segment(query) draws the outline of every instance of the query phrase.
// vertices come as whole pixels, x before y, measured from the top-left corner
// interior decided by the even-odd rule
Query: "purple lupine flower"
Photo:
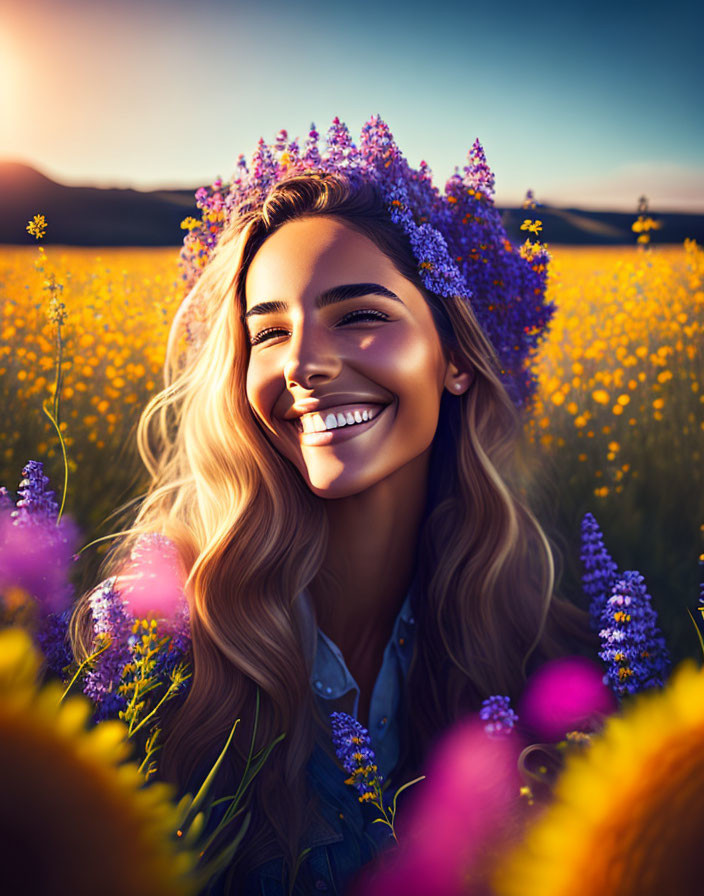
[[[19,523],[38,524],[50,520],[55,522],[58,515],[58,506],[55,500],[54,492],[47,487],[49,483],[49,477],[44,475],[42,462],[30,460],[23,469],[23,478],[18,489],[19,499],[16,505],[17,509],[12,514],[14,519]]]
[[[355,787],[360,794],[359,798],[361,802],[371,799],[376,795],[376,784],[383,784],[383,778],[378,772],[375,755],[369,733],[353,716],[343,712],[332,712],[330,716],[332,727],[332,740],[335,747],[337,756],[350,776],[345,782]]]
[[[583,589],[590,603],[589,610],[591,627],[597,633],[602,627],[602,614],[613,584],[618,573],[618,568],[605,547],[603,535],[593,514],[587,512],[583,518],[581,529],[581,558],[584,568],[582,579]]]
[[[306,166],[317,167],[320,162],[320,155],[318,145],[319,133],[316,129],[315,124],[311,123],[309,133],[305,143],[305,149],[301,160]]]
[[[427,289],[439,295],[447,297],[456,295],[469,299],[471,294],[457,266],[450,257],[447,245],[441,233],[426,223],[412,227],[409,235],[414,254],[419,262],[420,274]]]
[[[29,461],[23,469],[23,478],[18,491],[19,497],[15,509],[5,489],[0,508],[0,592],[13,588],[19,588],[26,592],[36,603],[41,616],[50,613],[60,613],[70,605],[73,597],[73,589],[69,581],[69,572],[80,536],[78,528],[72,519],[64,516],[57,525],[58,508],[52,491],[48,488],[49,478],[44,475],[42,462]]]
[[[468,165],[464,167],[465,174],[463,180],[465,186],[476,191],[489,201],[493,201],[495,180],[494,175],[487,163],[483,147],[478,138],[476,139],[468,154]]]
[[[535,209],[537,204],[535,200],[534,193],[532,189],[527,189],[525,197],[522,206],[525,209]]]
[[[358,151],[351,138],[348,127],[336,116],[328,132],[326,140],[326,150],[320,159],[327,169],[342,169],[357,166],[359,159]]]
[[[288,137],[287,130],[285,129],[280,129],[275,139],[273,146],[276,151],[279,152],[283,151],[286,145]]]
[[[68,637],[68,631],[72,608],[68,608],[59,613],[48,613],[40,622],[36,635],[36,639],[49,671],[63,679],[66,669],[74,660]]]
[[[484,728],[487,734],[494,736],[505,736],[511,734],[518,719],[517,715],[510,706],[510,697],[495,695],[488,698],[483,701],[479,714],[480,719],[485,722]]]
[[[83,692],[98,706],[93,720],[98,721],[114,716],[127,705],[124,697],[117,692],[126,665],[133,660],[132,648],[134,620],[115,586],[117,577],[112,577],[99,584],[90,594],[88,599],[93,615],[93,629],[96,636],[108,636],[111,644],[97,657],[94,667],[86,674],[83,684]]]
[[[602,628],[599,633],[603,645],[599,655],[607,665],[606,681],[618,697],[636,693],[646,688],[663,686],[669,670],[670,660],[666,645],[658,626],[656,612],[652,607],[643,576],[638,571],[625,571],[615,582],[602,613]]]

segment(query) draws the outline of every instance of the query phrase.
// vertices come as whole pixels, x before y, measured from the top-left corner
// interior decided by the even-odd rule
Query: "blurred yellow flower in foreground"
[[[196,890],[189,876],[196,856],[174,844],[177,812],[171,801],[171,787],[161,782],[144,787],[144,779],[134,763],[124,761],[132,750],[123,722],[107,721],[86,730],[91,709],[89,701],[81,695],[61,701],[63,687],[54,681],[38,689],[36,685],[41,660],[24,628],[14,627],[0,631],[0,828],[4,832],[0,842],[3,892],[60,896],[125,896],[184,896]]]
[[[690,659],[681,665],[665,689],[639,695],[621,715],[610,717],[601,735],[594,738],[589,749],[570,755],[556,787],[554,803],[536,820],[524,839],[495,876],[497,896],[660,896],[671,893],[686,896],[702,893],[701,832],[704,821],[704,673]]]

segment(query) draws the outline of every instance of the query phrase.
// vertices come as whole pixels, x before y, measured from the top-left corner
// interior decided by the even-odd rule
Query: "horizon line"
[[[143,194],[178,192],[193,193],[206,183],[194,187],[186,183],[180,184],[166,184],[138,185],[130,181],[82,181],[58,179],[43,168],[23,159],[8,157],[0,157],[0,165],[17,165],[31,170],[57,185],[68,188],[86,188],[109,191],[130,190]],[[564,199],[545,198],[541,201],[536,199],[537,207],[552,208],[559,210],[579,210],[597,212],[637,215],[637,199],[630,206],[624,202],[609,206],[587,201],[583,202]],[[689,214],[697,216],[704,214],[704,197],[693,201],[699,205],[689,207],[690,200],[672,200],[666,205],[656,205],[648,210],[652,214]],[[496,196],[493,203],[497,207],[519,209],[522,205],[524,196],[516,200],[512,200],[504,196]],[[228,183],[227,179],[223,178],[223,182]]]

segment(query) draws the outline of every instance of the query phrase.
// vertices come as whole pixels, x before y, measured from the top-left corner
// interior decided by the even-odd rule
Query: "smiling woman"
[[[143,411],[137,441],[153,482],[129,535],[102,570],[108,575],[119,569],[136,538],[156,530],[175,542],[187,572],[194,676],[186,702],[167,705],[159,776],[187,789],[215,756],[234,718],[242,718],[242,730],[219,780],[224,793],[238,781],[247,757],[258,691],[262,696],[255,750],[286,733],[253,783],[251,828],[222,886],[231,893],[284,893],[301,850],[310,850],[296,877],[295,892],[342,891],[355,872],[387,844],[370,806],[356,801],[331,744],[330,712],[347,711],[369,728],[380,771],[393,788],[419,774],[437,737],[493,693],[518,698],[530,667],[567,651],[582,622],[580,613],[554,596],[553,559],[548,541],[514,484],[514,448],[522,418],[501,376],[511,379],[512,396],[524,394],[530,381],[522,361],[510,368],[478,321],[468,288],[438,231],[411,216],[409,194],[418,199],[421,181],[404,169],[391,138],[385,138],[379,170],[401,173],[387,190],[369,171],[360,178],[349,167],[350,145],[322,160],[312,150],[289,171],[291,155],[230,211],[215,248],[174,323],[167,353],[166,388]],[[502,287],[532,296],[531,314],[537,308],[532,270],[493,224],[491,268],[478,268],[476,303],[492,308]],[[504,311],[497,333],[502,349],[523,351],[536,327]],[[84,607],[73,620],[76,647],[89,619]],[[486,190],[489,176],[484,162],[478,182]],[[150,445],[150,426],[158,421],[158,441]],[[178,351],[181,331],[189,344],[185,356]]]

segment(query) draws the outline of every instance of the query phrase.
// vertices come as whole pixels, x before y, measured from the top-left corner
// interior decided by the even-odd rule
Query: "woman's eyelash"
[[[350,312],[343,317],[339,323],[343,323],[350,320],[357,320],[361,319],[365,316],[375,319],[388,320],[388,316],[383,312],[371,309],[362,309]],[[250,339],[250,345],[255,345],[265,340],[265,338],[273,333],[286,331],[279,327],[273,327],[263,330],[255,336]]]

